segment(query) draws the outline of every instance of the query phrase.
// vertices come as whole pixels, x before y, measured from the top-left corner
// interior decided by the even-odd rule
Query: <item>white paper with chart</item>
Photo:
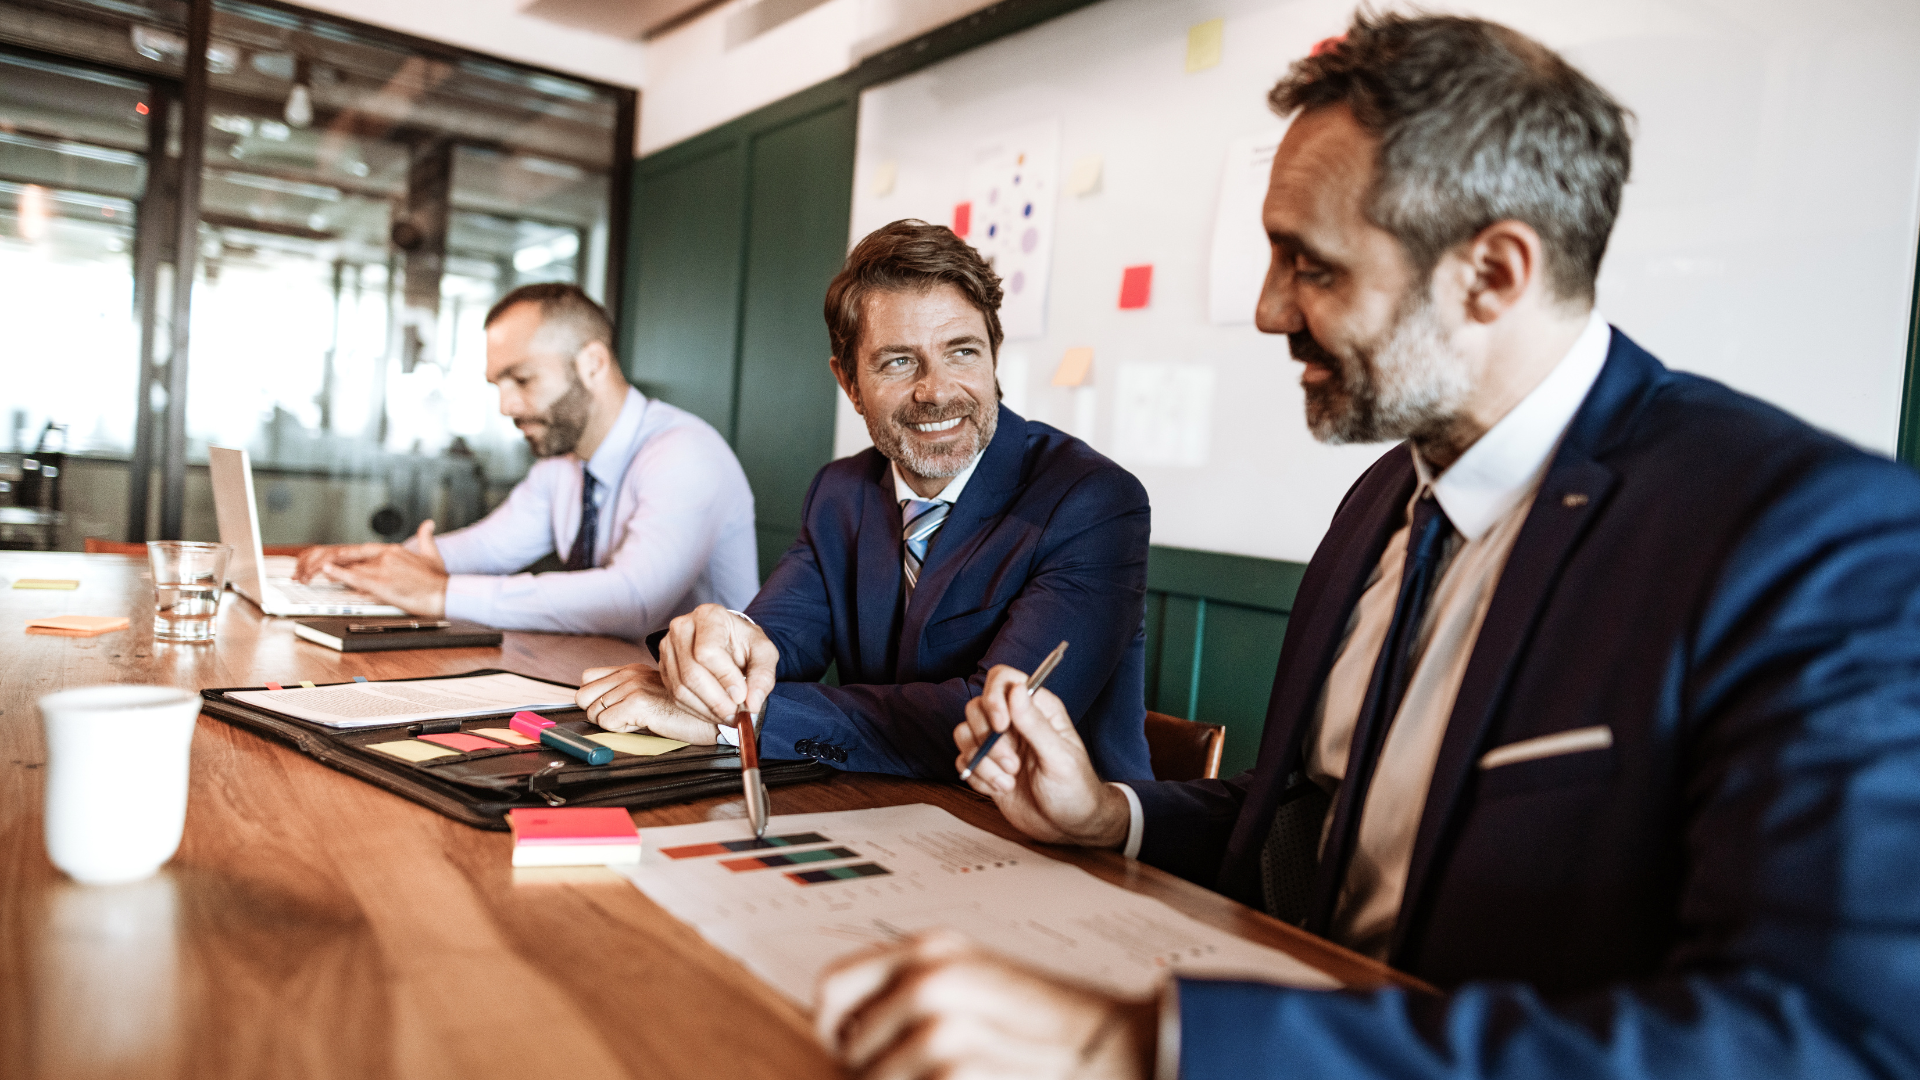
[[[1314,988],[1335,988],[1335,979],[1291,957],[1198,922],[1156,900],[1133,893],[972,826],[935,807],[920,805],[773,817],[765,839],[756,842],[742,820],[642,829],[643,855],[638,867],[618,868],[647,895],[794,1001],[810,1006],[818,974],[834,959],[861,948],[927,929],[950,928],[995,951],[1055,974],[1120,993],[1144,994],[1169,974],[1240,977]]]

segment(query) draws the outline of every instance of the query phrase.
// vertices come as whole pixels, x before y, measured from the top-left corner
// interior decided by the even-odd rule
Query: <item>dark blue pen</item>
[[[1040,688],[1051,672],[1060,661],[1068,647],[1068,642],[1063,640],[1043,661],[1026,683],[1026,690],[1029,696]],[[967,781],[1004,733],[1003,731],[993,731],[979,748],[967,766],[958,776],[961,781]]]

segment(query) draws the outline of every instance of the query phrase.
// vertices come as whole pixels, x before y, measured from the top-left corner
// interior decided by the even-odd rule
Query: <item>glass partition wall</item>
[[[618,267],[624,227],[615,210],[632,150],[633,93],[469,54],[282,6],[220,2],[204,5],[205,75],[195,94],[185,57],[195,50],[194,5],[93,0],[0,0],[0,288],[10,314],[0,398],[10,453],[0,459],[0,508],[11,506],[13,528],[0,521],[0,546],[80,547],[84,538],[212,537],[216,529],[203,464],[208,443],[250,449],[265,542],[275,544],[400,538],[429,516],[451,529],[479,518],[529,466],[524,445],[484,378],[483,314],[501,294],[528,281],[572,281],[605,302]],[[171,281],[186,238],[192,294],[175,298]],[[56,470],[57,484],[27,478],[27,464]],[[181,228],[172,203],[195,201],[188,230]],[[35,511],[58,522],[34,535],[25,522]],[[171,367],[173,345],[186,341],[184,373]],[[178,182],[196,157],[198,185]]]

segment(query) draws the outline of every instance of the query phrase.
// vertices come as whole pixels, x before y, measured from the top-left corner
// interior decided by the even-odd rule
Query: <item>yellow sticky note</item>
[[[311,681],[303,680],[300,684],[301,687],[311,689],[316,688],[316,685]]]
[[[590,740],[622,753],[639,756],[655,756],[685,747],[688,743],[657,736],[618,732],[601,732],[585,736]]]
[[[1190,74],[1217,66],[1221,62],[1224,19],[1217,18],[1209,21],[1193,25],[1189,28],[1185,70]]]
[[[69,590],[77,589],[80,582],[74,579],[49,579],[24,578],[15,580],[11,588],[18,589]]]
[[[1085,384],[1090,373],[1094,350],[1090,347],[1077,347],[1067,349],[1051,380],[1052,386],[1077,387]]]
[[[897,179],[897,162],[885,161],[877,165],[872,175],[871,192],[874,197],[885,197],[891,195],[895,188]]]
[[[495,729],[475,729],[470,733],[513,745],[535,745],[537,741],[505,727]]]
[[[1084,196],[1097,190],[1100,184],[1103,163],[1100,155],[1087,155],[1076,160],[1070,172],[1066,185],[1066,193],[1071,196]]]
[[[409,739],[370,744],[366,747],[412,762],[421,762],[447,756],[459,756],[457,751],[417,740]]]

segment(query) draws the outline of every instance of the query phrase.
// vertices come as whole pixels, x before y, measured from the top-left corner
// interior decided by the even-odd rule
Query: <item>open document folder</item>
[[[937,806],[920,805],[773,817],[764,838],[756,840],[740,819],[642,829],[643,854],[639,866],[617,868],[656,902],[801,1006],[810,1005],[818,976],[832,960],[864,947],[935,927],[959,931],[983,946],[1059,976],[1125,995],[1144,995],[1170,974],[1257,979],[1308,988],[1337,988],[1337,980],[1297,959],[1199,922],[1163,904],[962,822]]]
[[[512,712],[520,710],[541,711],[575,707],[573,689],[509,673],[496,673],[459,678],[336,684],[328,686],[229,692],[225,698],[276,713],[337,728],[391,725]]]

